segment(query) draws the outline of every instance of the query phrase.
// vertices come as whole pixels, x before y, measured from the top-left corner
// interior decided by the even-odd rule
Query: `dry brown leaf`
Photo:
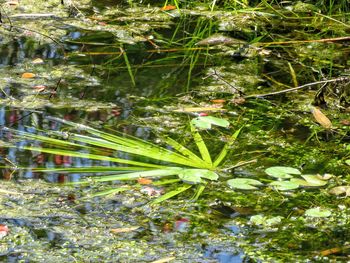
[[[226,111],[226,110],[222,108],[222,104],[218,104],[216,105],[212,105],[212,107],[188,107],[180,109],[174,110],[174,112],[197,112],[214,111]]]
[[[163,6],[160,10],[165,11],[173,10],[176,9],[176,6],[172,5],[165,5],[167,6]]]
[[[332,124],[328,117],[322,113],[322,111],[316,107],[312,107],[311,110],[311,112],[315,119],[323,128],[328,129],[332,128]]]
[[[120,228],[111,229],[110,231],[115,234],[120,233],[124,233],[131,232],[138,229],[140,227],[138,226],[134,227]]]
[[[21,78],[34,78],[36,75],[33,73],[26,72],[22,74]]]
[[[153,261],[150,263],[166,263],[171,261],[175,259],[175,257],[165,257],[167,258],[158,259],[160,260]]]
[[[139,178],[138,177],[137,182],[142,185],[147,185],[152,184],[153,181],[151,179],[145,178]]]
[[[45,90],[46,88],[46,86],[44,85],[37,85],[33,87],[35,90],[35,91],[40,92]]]

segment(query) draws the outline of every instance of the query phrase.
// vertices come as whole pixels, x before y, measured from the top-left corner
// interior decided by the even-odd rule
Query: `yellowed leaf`
[[[173,111],[176,112],[197,112],[214,111],[225,111],[225,109],[222,109],[222,104],[217,104],[216,107],[191,107],[183,108],[175,110]]]
[[[41,64],[45,62],[40,58],[37,58],[33,60],[32,63],[35,64]]]
[[[152,263],[166,263],[171,261],[175,259],[175,257],[168,257],[164,258],[151,262]]]
[[[119,228],[111,229],[110,231],[115,234],[120,233],[124,233],[131,232],[138,229],[140,227],[138,226],[134,227]]]
[[[35,90],[35,91],[40,92],[45,90],[46,88],[46,86],[44,85],[37,85],[33,87]]]
[[[153,181],[151,179],[145,178],[138,178],[137,181],[139,184],[144,185],[152,184]]]
[[[34,78],[36,75],[33,73],[26,72],[22,74],[21,78]]]
[[[328,117],[322,113],[322,111],[316,107],[312,107],[311,110],[311,112],[315,119],[323,128],[328,129],[332,128],[332,124]]]

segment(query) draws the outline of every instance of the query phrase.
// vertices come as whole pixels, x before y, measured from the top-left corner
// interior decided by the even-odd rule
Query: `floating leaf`
[[[269,184],[273,186],[277,189],[282,191],[293,190],[298,188],[299,186],[300,185],[296,182],[290,181],[275,181],[277,182],[273,182]]]
[[[202,178],[208,179],[211,180],[216,180],[218,179],[218,175],[215,173],[211,171],[203,169],[185,169],[178,174],[179,178],[185,182],[189,183],[193,183],[195,184],[200,183]]]
[[[43,64],[44,62],[41,58],[37,58],[33,60],[32,63],[33,64]]]
[[[270,167],[266,169],[265,168],[265,173],[266,173],[271,176],[276,178],[285,179],[291,178],[294,177],[290,175],[300,175],[301,173],[298,169],[290,167],[278,166],[273,166],[275,167]]]
[[[265,217],[262,215],[253,215],[254,216],[251,216],[249,221],[251,221],[249,222],[255,225],[263,225],[265,221]]]
[[[22,78],[34,78],[36,75],[33,73],[25,72],[27,73],[23,73],[21,77]]]
[[[252,190],[259,189],[255,186],[257,186],[263,185],[260,181],[252,179],[246,178],[234,178],[236,179],[231,179],[227,181],[228,185],[232,188],[234,188],[244,190]]]
[[[141,227],[138,226],[133,227],[119,228],[112,229],[109,231],[115,234],[120,233],[125,233],[134,231],[138,229],[139,228]]]
[[[311,186],[323,186],[327,184],[327,181],[319,179],[320,178],[316,175],[301,175],[309,184]]]
[[[312,208],[305,211],[305,215],[311,217],[329,217],[331,215],[331,211],[327,209],[322,209],[318,207],[314,208]]]
[[[196,118],[191,121],[194,126],[198,128],[205,129],[210,129],[212,125],[214,125],[227,128],[230,124],[227,120],[211,116],[202,116],[197,118]]]
[[[328,117],[323,114],[321,110],[316,107],[312,107],[311,110],[311,112],[315,119],[323,128],[328,129],[332,128],[332,124]]]
[[[345,194],[346,197],[350,196],[350,186],[339,186],[335,187],[329,190],[329,192],[330,194],[339,195]]]

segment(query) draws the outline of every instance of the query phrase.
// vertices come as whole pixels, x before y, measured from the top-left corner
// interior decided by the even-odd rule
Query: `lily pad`
[[[202,129],[209,129],[214,125],[221,127],[225,127],[225,128],[229,127],[230,123],[227,120],[211,116],[201,116],[199,117],[194,119],[190,122],[196,127]]]
[[[215,173],[215,172],[204,169],[185,169],[178,174],[179,178],[185,182],[195,184],[197,184],[201,182],[203,178],[211,180],[217,180],[219,176]]]
[[[335,187],[329,190],[329,192],[330,194],[339,195],[345,194],[346,197],[350,196],[350,186],[339,186]]]
[[[278,190],[285,191],[289,190],[293,190],[298,188],[300,186],[299,183],[292,181],[276,181],[269,184],[273,186]]]
[[[322,180],[316,175],[300,175],[308,182],[309,186],[323,186],[327,184],[327,182],[328,181]]]
[[[312,208],[305,211],[305,215],[311,217],[329,217],[331,215],[331,211],[327,209],[322,209],[318,207],[314,208]]]
[[[275,167],[270,167],[266,169],[265,168],[265,173],[266,173],[271,176],[276,178],[285,179],[292,178],[293,176],[291,175],[300,175],[301,173],[298,169],[290,167],[278,166],[273,166]]]
[[[234,188],[244,190],[252,190],[259,189],[255,186],[257,186],[263,185],[260,181],[252,179],[246,178],[234,178],[236,179],[231,179],[227,181],[228,185],[232,188]]]

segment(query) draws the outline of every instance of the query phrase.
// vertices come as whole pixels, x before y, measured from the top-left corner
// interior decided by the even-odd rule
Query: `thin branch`
[[[333,79],[320,81],[309,83],[296,87],[283,90],[269,93],[261,94],[257,94],[249,95],[244,97],[245,99],[250,98],[257,98],[269,96],[278,95],[286,93],[295,91],[309,87],[321,84],[326,84],[330,83],[346,81],[346,80],[349,81],[350,79],[349,77],[341,77]]]

